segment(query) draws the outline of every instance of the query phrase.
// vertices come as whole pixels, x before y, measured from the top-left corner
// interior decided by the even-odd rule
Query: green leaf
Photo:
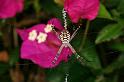
[[[84,47],[79,51],[81,52],[77,52],[82,58],[85,58],[83,59],[87,61],[84,61],[85,64],[94,69],[101,69],[101,64],[97,53],[95,49],[95,44],[91,42],[88,40],[87,40]],[[78,35],[74,38],[72,42],[72,46],[76,49],[76,51],[80,50],[78,49],[82,46],[81,44],[82,38],[82,34],[78,33]],[[82,31],[81,29],[80,31]]]
[[[39,0],[34,0],[34,4],[33,4],[36,14],[39,14],[41,9],[41,5],[39,4]]]
[[[108,25],[101,30],[97,37],[95,41],[96,44],[101,43],[106,41],[110,41],[110,40],[118,38],[123,32],[122,30],[123,28],[121,24],[110,24]]]
[[[62,18],[62,13],[61,15],[62,8],[61,8],[56,4],[55,3],[53,0],[41,0],[41,2],[42,6],[46,13],[47,12],[49,14],[51,14],[59,18]]]
[[[111,15],[110,14],[107,10],[103,4],[100,4],[100,7],[99,12],[97,17],[100,18],[112,19]]]
[[[19,58],[19,48],[14,48],[16,49],[11,50],[13,49],[10,50],[10,55],[9,64],[12,65],[16,64],[18,62]]]
[[[124,52],[124,43],[112,43],[110,47],[113,49],[118,50]]]
[[[108,9],[109,7],[109,9],[112,8],[110,9],[116,8],[117,8],[117,7],[119,4],[121,0],[105,0],[107,1],[102,0],[103,2],[103,4],[104,2]]]
[[[68,68],[72,65],[70,63],[72,62],[65,62],[67,63],[63,62],[62,63],[57,66],[57,67],[50,69],[46,69],[45,72],[47,79],[46,78],[47,82],[63,82],[65,80],[64,77],[67,72],[68,74],[69,69]]]
[[[61,82],[62,76],[58,74],[57,75],[53,75],[52,77],[52,75],[47,78],[48,80],[46,81],[51,82]],[[63,80],[64,82],[64,79]]]
[[[86,64],[90,67],[94,68],[95,69],[101,69],[101,64],[97,53],[95,48],[95,44],[91,42],[88,40],[87,40],[84,47],[81,49],[81,53],[80,53],[82,57],[85,57],[83,58],[87,59]]]
[[[69,57],[69,61],[64,63],[62,63],[58,66],[55,68],[53,68],[48,70],[47,69],[45,73],[47,78],[47,82],[61,82],[65,81],[65,78],[66,74],[69,74],[68,78],[68,82],[77,82],[75,81],[80,82],[90,82],[92,80],[96,79],[95,78],[95,77],[89,68],[87,67],[82,66],[79,62],[75,61],[75,56],[73,55],[70,59]],[[90,81],[88,80],[89,78],[90,80]]]
[[[110,65],[104,69],[104,73],[108,73],[106,74],[114,72],[116,70],[121,69],[119,68],[124,67],[124,54],[121,54],[119,58]]]
[[[90,69],[86,67],[84,67],[79,64],[77,62],[74,62],[70,68],[69,70],[69,76],[71,79],[69,79],[69,82],[88,82],[89,80],[88,79],[91,79],[90,81],[92,80],[92,81],[96,78],[94,76]],[[91,76],[89,77],[89,76]],[[92,79],[91,78],[92,78]]]
[[[117,9],[121,14],[124,14],[124,0],[120,0],[120,3]]]

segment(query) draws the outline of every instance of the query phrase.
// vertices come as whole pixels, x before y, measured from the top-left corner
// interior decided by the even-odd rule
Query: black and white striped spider
[[[69,42],[73,39],[77,32],[79,28],[77,28],[72,35],[72,37],[69,32],[69,31],[65,29],[66,30],[63,30],[59,36],[58,36],[62,43],[62,44],[59,49],[52,63],[55,64],[61,52],[64,47],[69,47],[70,49],[73,53],[73,54],[77,54],[76,50],[73,48]],[[79,56],[79,54],[77,58],[81,57]]]
[[[63,8],[63,13],[62,11],[63,15],[64,23],[64,27],[65,29],[61,32],[60,36],[55,30],[56,29],[52,29],[56,32],[57,37],[61,40],[62,44],[59,49],[55,57],[54,56],[54,60],[52,62],[54,65],[58,59],[58,57],[59,57],[61,52],[64,47],[66,47],[70,48],[70,49],[73,53],[74,54],[75,54],[78,60],[82,63],[83,63],[81,59],[83,58],[79,56],[76,51],[71,45],[69,42],[72,40],[77,33],[78,29],[79,31],[80,26],[74,31],[72,35],[71,36],[68,30],[67,29],[67,25],[66,16],[66,12]]]

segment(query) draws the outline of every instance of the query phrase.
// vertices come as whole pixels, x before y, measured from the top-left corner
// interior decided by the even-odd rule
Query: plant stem
[[[90,24],[90,21],[88,19],[86,26],[86,27],[83,38],[81,44],[81,46],[79,48],[79,52],[80,52],[84,45],[87,38],[87,36]]]

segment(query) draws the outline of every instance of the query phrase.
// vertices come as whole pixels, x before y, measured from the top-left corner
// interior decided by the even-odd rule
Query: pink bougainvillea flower
[[[71,56],[72,54],[71,50],[68,48],[63,48],[63,49],[58,59],[54,65],[52,62],[53,61],[56,54],[57,54],[58,50],[60,47],[62,43],[61,42],[56,35],[55,32],[52,31],[52,27],[50,26],[54,26],[58,31],[57,31],[59,34],[62,29],[63,31],[63,27],[58,19],[54,18],[49,21],[48,21],[47,25],[43,24],[39,24],[32,27],[28,29],[23,30],[19,29],[16,30],[18,34],[19,34],[23,41],[21,48],[21,58],[26,59],[28,59],[42,67],[47,68],[51,68],[56,66],[62,61],[66,61],[68,60],[68,56]]]
[[[0,0],[0,18],[4,18],[3,19],[14,17],[16,14],[17,13],[22,12],[24,4],[24,0]]]
[[[99,0],[65,0],[64,7],[64,8],[67,12],[72,21],[72,22],[77,23],[78,22],[80,18],[85,19],[91,20],[95,19],[98,13],[100,3]]]

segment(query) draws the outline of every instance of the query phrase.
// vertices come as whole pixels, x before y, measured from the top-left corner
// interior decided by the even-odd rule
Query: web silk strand
[[[66,19],[67,15],[66,17],[66,11],[63,9],[62,11],[64,23],[64,28],[67,29],[67,21]]]

